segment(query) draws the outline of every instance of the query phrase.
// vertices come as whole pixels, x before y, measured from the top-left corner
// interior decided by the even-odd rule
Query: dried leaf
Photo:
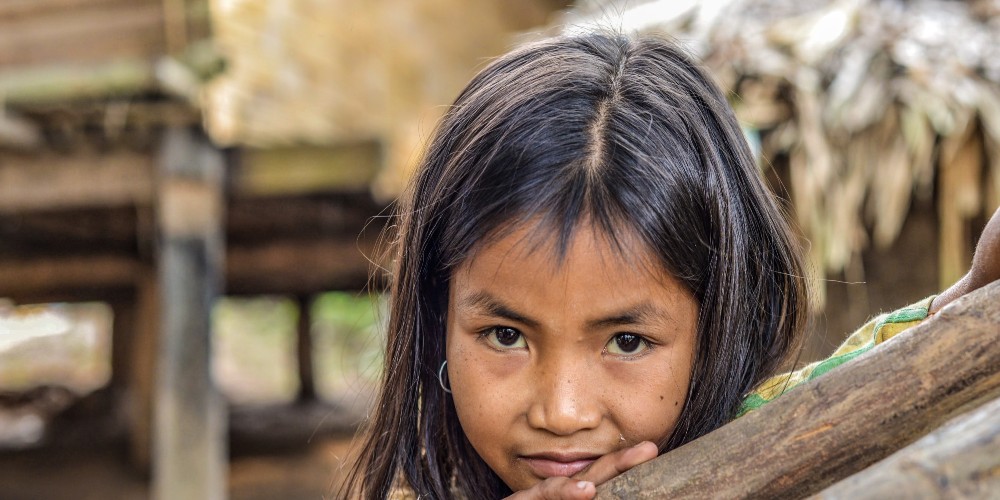
[[[944,139],[941,145],[939,183],[940,194],[938,207],[940,230],[939,278],[942,287],[949,286],[963,276],[967,270],[971,255],[965,228],[967,219],[979,213],[981,205],[980,185],[982,173],[982,144],[976,121],[971,116],[967,116],[959,132]]]
[[[801,16],[784,18],[774,22],[767,31],[767,36],[770,41],[780,46],[785,46],[800,60],[809,65],[815,64],[825,57],[853,34],[861,4],[860,0],[841,0],[831,4],[825,8]]]
[[[910,106],[902,106],[900,110],[900,131],[905,142],[909,153],[912,174],[917,192],[929,198],[933,186],[934,168],[933,156],[935,139],[935,134],[921,111]]]
[[[986,159],[989,165],[987,187],[985,201],[983,208],[983,216],[988,219],[1000,206],[1000,142],[999,142],[990,137],[986,139]]]
[[[881,248],[888,248],[898,236],[909,209],[913,183],[913,172],[911,168],[907,145],[896,126],[895,112],[887,114],[878,132],[879,152],[878,161],[871,172],[872,189],[869,207],[874,223],[874,243]]]

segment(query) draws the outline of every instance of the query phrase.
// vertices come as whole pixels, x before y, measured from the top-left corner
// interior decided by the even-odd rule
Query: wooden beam
[[[356,240],[329,238],[298,241],[285,240],[244,247],[228,248],[226,259],[226,291],[231,295],[280,294],[313,294],[331,290],[360,290],[368,285],[374,265],[368,260],[376,254],[375,239]],[[40,297],[53,301],[84,300],[104,300],[110,291],[132,290],[143,273],[144,265],[132,256],[107,254],[102,255],[15,259],[0,259],[0,297],[10,298],[19,303],[33,303]],[[376,274],[372,286],[380,287],[382,275]]]
[[[382,153],[380,144],[373,141],[344,144],[332,147],[312,146],[303,145],[262,149],[246,149],[241,152],[241,162],[231,181],[235,191],[246,196],[267,196],[338,191],[356,191],[367,192],[382,163]]]
[[[823,499],[892,498],[925,499],[952,498],[987,498],[1000,492],[1000,399],[997,399],[949,422],[937,430],[869,468],[842,481],[821,492],[817,497]]]
[[[252,246],[230,248],[227,254],[227,293],[239,295],[267,293],[299,295],[331,290],[357,290],[366,287],[373,266],[368,259],[375,254],[375,242],[371,240],[359,240],[331,239],[293,241],[287,240]]]
[[[31,297],[49,295],[55,300],[85,297],[89,294],[91,299],[99,299],[110,289],[131,288],[140,270],[139,263],[130,257],[111,255],[98,255],[96,256],[75,256],[56,258],[30,259],[19,260],[7,259],[0,260],[0,297],[7,297],[23,303]],[[67,298],[58,299],[61,293]]]
[[[0,93],[9,104],[21,106],[39,103],[61,102],[88,99],[102,99],[119,96],[131,96],[156,89],[157,83],[154,64],[150,59],[120,59],[98,64],[76,64],[52,65],[22,69],[18,71],[9,71],[0,76]]]
[[[53,154],[6,156],[0,157],[0,214],[33,211],[46,211],[93,206],[119,206],[132,204],[147,205],[151,203],[153,191],[153,162],[152,155],[123,151],[115,154],[63,156]]]
[[[996,342],[1000,324],[1000,280],[966,296],[940,311],[934,318],[813,381],[796,388],[775,401],[707,435],[627,472],[598,488],[598,498],[693,498],[708,495],[716,497],[798,498],[815,492],[836,481],[859,471],[922,436],[969,407],[1000,395],[1000,342]]]
[[[153,187],[153,154],[122,150],[109,153],[78,153],[70,156],[47,153],[31,154],[9,154],[0,156],[0,214],[63,210],[78,208],[152,204]],[[352,194],[367,193],[381,162],[377,144],[364,142],[333,147],[310,147],[247,151],[243,156],[242,165],[229,172],[228,187],[240,203],[250,203],[254,197],[282,197],[338,193]],[[183,111],[178,110],[174,121],[183,120]]]
[[[165,136],[158,186],[158,207],[160,235],[159,285],[161,294],[160,336],[154,410],[153,497],[163,499],[183,498],[212,499],[225,498],[227,469],[226,411],[224,402],[213,382],[211,371],[211,310],[221,290],[223,266],[223,236],[222,158],[205,139],[187,129],[168,129]]]

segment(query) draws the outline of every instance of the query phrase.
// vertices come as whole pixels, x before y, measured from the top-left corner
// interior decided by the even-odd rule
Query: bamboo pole
[[[1000,342],[996,342],[1000,324],[1000,280],[957,300],[926,322],[817,379],[794,389],[775,401],[703,437],[625,473],[599,488],[598,498],[648,498],[737,497],[796,498],[816,492],[835,481],[851,475],[919,438],[969,407],[1000,395]]]

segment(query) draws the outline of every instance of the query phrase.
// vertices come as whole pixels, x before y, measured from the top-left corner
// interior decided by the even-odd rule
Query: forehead
[[[586,223],[581,223],[571,236],[563,250],[559,249],[558,239],[541,224],[528,223],[515,228],[482,244],[456,270],[452,277],[452,294],[475,294],[487,289],[507,294],[520,300],[551,302],[553,296],[571,299],[618,301],[655,297],[663,299],[672,294],[688,294],[686,288],[663,267],[657,255],[640,239],[629,231],[622,231],[613,237]]]

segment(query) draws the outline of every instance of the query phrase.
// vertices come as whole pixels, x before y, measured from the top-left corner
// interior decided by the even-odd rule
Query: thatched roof
[[[227,71],[207,87],[206,116],[208,130],[216,142],[266,147],[302,143],[330,145],[361,140],[381,142],[385,149],[386,170],[375,189],[389,196],[397,194],[420,153],[420,147],[453,97],[488,58],[508,50],[514,33],[545,23],[562,2],[555,0],[427,0],[416,2],[409,0],[352,0],[318,1],[212,0],[212,11],[215,40],[228,59]]]
[[[763,167],[787,157],[793,210],[811,246],[811,256],[817,270],[840,271],[871,241],[883,248],[895,241],[913,198],[937,195],[940,227],[940,268],[942,284],[950,284],[965,271],[971,253],[965,228],[967,220],[980,214],[991,214],[1000,203],[1000,1],[884,0],[842,0],[831,2],[816,0],[662,0],[643,3],[594,1],[584,5],[568,23],[566,30],[589,29],[594,25],[632,30],[666,32],[683,42],[708,66],[724,89],[730,90],[735,110],[763,151]]]

